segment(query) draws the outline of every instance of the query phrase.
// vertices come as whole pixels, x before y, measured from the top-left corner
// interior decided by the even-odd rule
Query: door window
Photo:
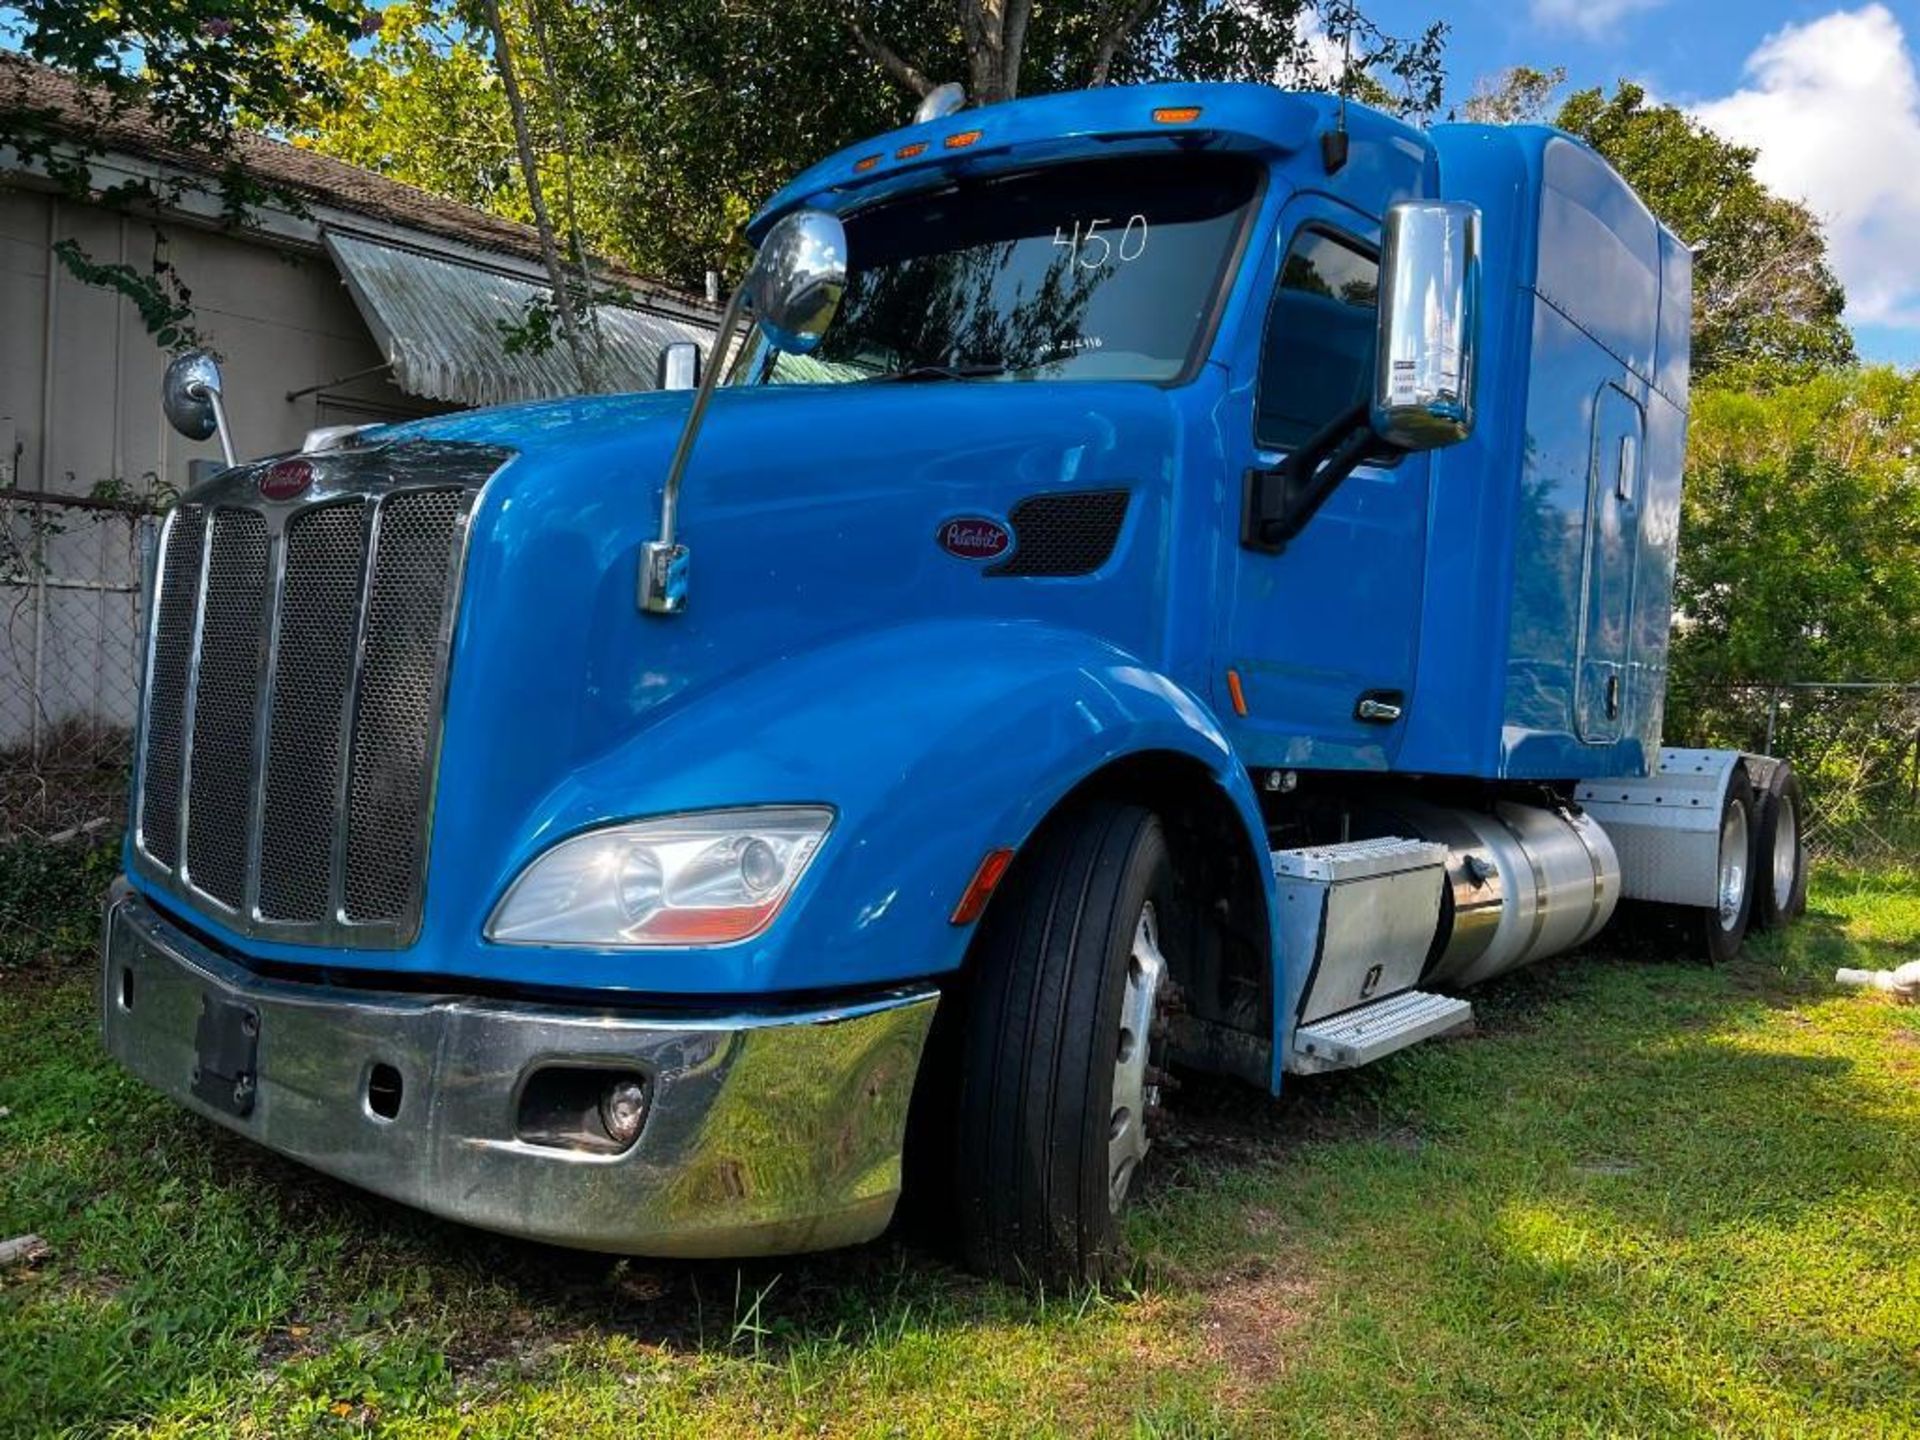
[[[1256,439],[1264,449],[1293,449],[1335,418],[1368,399],[1373,381],[1379,274],[1378,259],[1354,240],[1311,226],[1297,233],[1283,262],[1280,279],[1267,320],[1257,398]]]

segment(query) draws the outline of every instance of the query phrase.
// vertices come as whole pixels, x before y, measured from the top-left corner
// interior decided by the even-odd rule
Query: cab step
[[[1358,1067],[1432,1037],[1460,1029],[1472,1023],[1472,1009],[1468,1001],[1416,990],[1411,990],[1297,1027],[1287,1069],[1296,1073],[1310,1073]]]

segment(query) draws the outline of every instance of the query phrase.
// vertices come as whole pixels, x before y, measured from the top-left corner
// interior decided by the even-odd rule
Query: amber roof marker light
[[[970,146],[979,140],[983,133],[980,129],[957,132],[946,137],[943,143],[946,149],[960,149]]]
[[[928,144],[924,142],[917,142],[900,147],[895,153],[895,159],[904,160],[916,157],[928,150]]]
[[[870,170],[883,158],[879,152],[864,157],[855,162],[853,168],[855,172],[864,172]]]
[[[1154,109],[1151,113],[1154,122],[1159,124],[1176,125],[1188,124],[1198,119],[1202,112],[1202,107],[1196,106],[1187,107],[1162,107]]]

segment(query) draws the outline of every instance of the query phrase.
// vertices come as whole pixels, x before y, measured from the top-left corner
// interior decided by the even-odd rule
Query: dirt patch
[[[1304,1275],[1279,1260],[1264,1258],[1239,1266],[1207,1287],[1197,1323],[1202,1350],[1226,1372],[1228,1387],[1242,1396],[1266,1388],[1284,1375],[1294,1336],[1312,1311],[1316,1292]]]

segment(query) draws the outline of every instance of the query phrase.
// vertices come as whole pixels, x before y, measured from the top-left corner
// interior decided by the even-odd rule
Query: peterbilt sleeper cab
[[[904,1183],[921,1187],[975,1266],[1047,1282],[1101,1274],[1179,1065],[1277,1090],[1289,1074],[1358,1066],[1466,1022],[1465,986],[1593,939],[1628,899],[1715,956],[1803,902],[1798,786],[1784,764],[1659,746],[1687,400],[1690,257],[1598,156],[1548,128],[1410,127],[1360,107],[1254,86],[1167,85],[1054,96],[933,117],[820,162],[774,197],[750,227],[760,255],[724,317],[698,390],[581,397],[319,438],[305,453],[238,465],[182,497],[161,540],[125,870],[107,911],[102,1008],[106,1044],[133,1072],[207,1118],[316,1168],[459,1221],[567,1245],[667,1256],[787,1252],[863,1241],[887,1226]],[[172,375],[167,408],[190,434],[220,430],[218,369],[195,357]],[[699,357],[674,353],[661,370],[691,382]]]

